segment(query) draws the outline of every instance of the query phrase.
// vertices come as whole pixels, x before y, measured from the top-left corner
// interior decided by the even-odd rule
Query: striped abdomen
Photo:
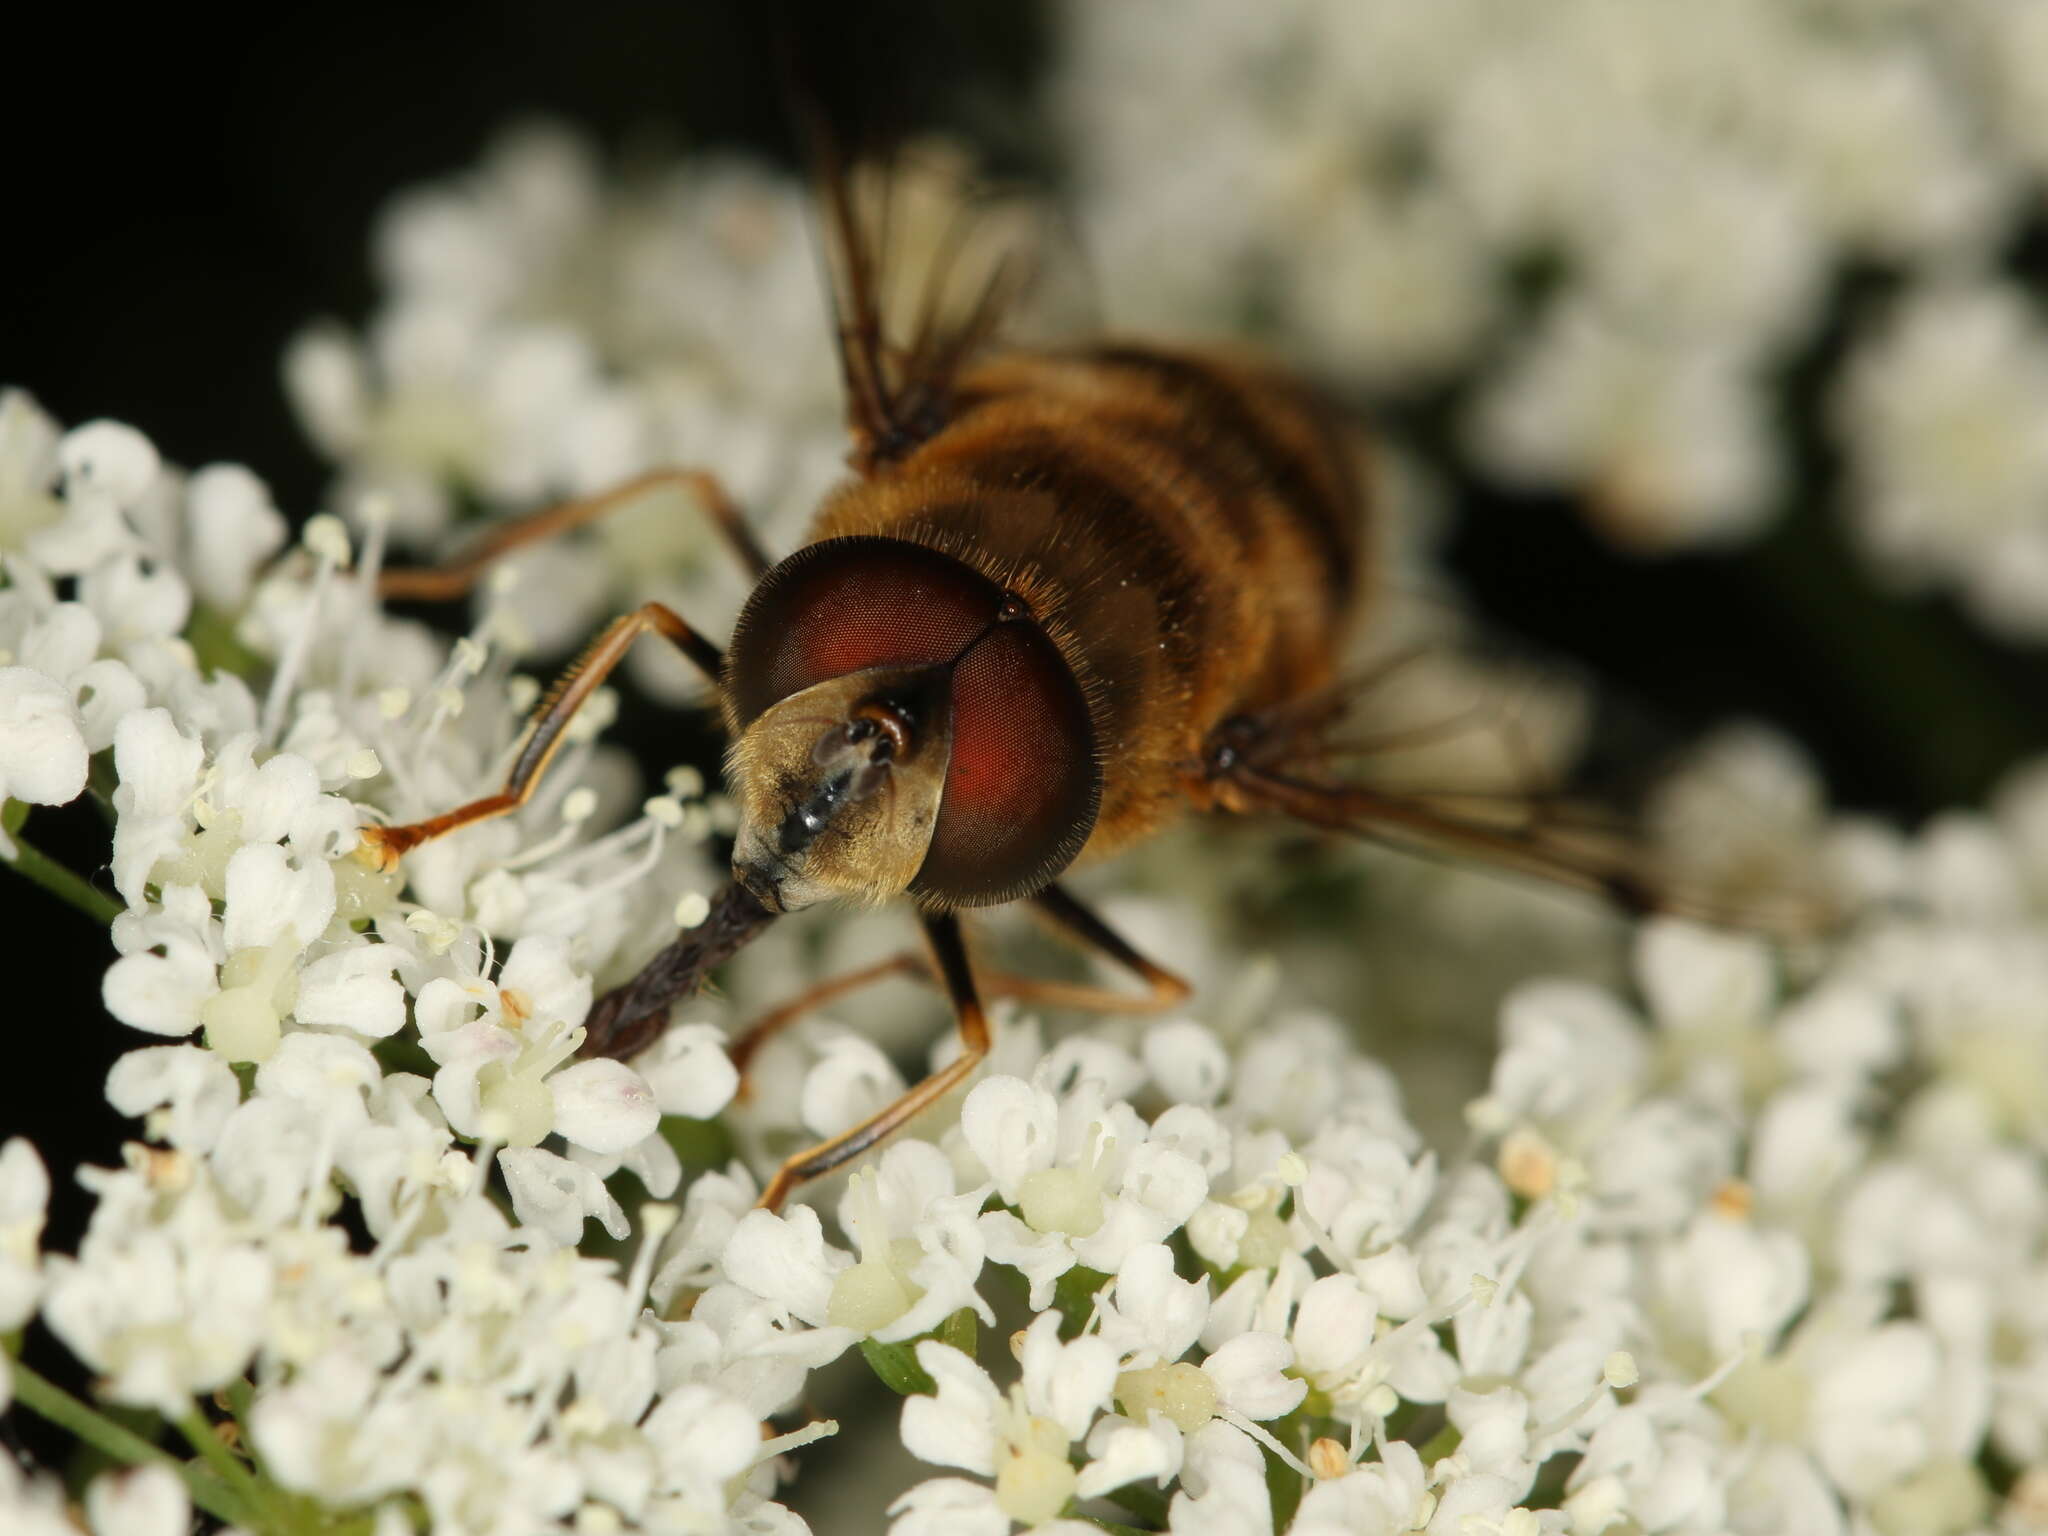
[[[1087,853],[1107,854],[1150,832],[1186,802],[1186,779],[1221,720],[1299,697],[1327,684],[1365,578],[1363,508],[1355,453],[1307,393],[1284,377],[1220,356],[1107,345],[1079,352],[1005,355],[972,370],[961,381],[958,410],[945,427],[895,465],[845,487],[821,509],[814,539],[876,534],[942,549],[1022,598],[1058,646],[1086,694],[1102,772],[1101,807]]]

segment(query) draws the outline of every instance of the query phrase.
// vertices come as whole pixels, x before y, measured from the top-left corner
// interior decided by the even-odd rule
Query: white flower
[[[250,593],[257,568],[284,546],[287,534],[286,521],[272,503],[267,488],[245,467],[232,464],[214,464],[198,470],[186,484],[186,562],[195,596],[219,609],[233,611],[240,608]]]
[[[0,770],[0,795],[29,802],[54,805],[68,803],[84,790],[89,757],[71,693],[57,681],[27,666],[0,666]],[[0,854],[12,855],[11,840]]]
[[[970,1470],[995,1482],[977,1497],[956,1492],[947,1505],[956,1518],[991,1506],[1007,1517],[1036,1527],[1054,1519],[1074,1495],[1079,1480],[1067,1457],[1070,1444],[1085,1437],[1097,1414],[1108,1404],[1116,1377],[1115,1354],[1102,1340],[1087,1336],[1060,1344],[1057,1314],[1043,1313],[1020,1338],[1021,1380],[1004,1396],[981,1367],[952,1346],[928,1339],[917,1344],[917,1360],[937,1385],[936,1396],[912,1395],[904,1401],[902,1432],[905,1446],[923,1461]],[[899,1501],[891,1513],[916,1506]]]
[[[29,536],[57,520],[62,514],[62,504],[49,492],[57,476],[57,444],[60,435],[56,423],[38,407],[33,398],[19,388],[0,389],[0,549],[18,548]]]
[[[86,1489],[86,1519],[95,1536],[185,1536],[191,1525],[191,1502],[183,1481],[168,1466],[154,1465],[101,1473]]]
[[[1853,523],[1882,572],[1903,586],[1955,585],[1981,617],[2010,634],[2036,638],[2048,623],[2033,578],[2048,555],[2048,532],[2037,512],[2048,477],[2048,440],[2036,407],[2048,402],[2048,341],[2016,288],[1950,282],[1910,294],[1850,361],[1835,402],[1837,429],[1850,450],[1854,478]]]
[[[568,1159],[532,1146],[513,1146],[499,1152],[497,1160],[520,1224],[545,1233],[563,1246],[573,1246],[581,1239],[585,1219],[594,1217],[612,1238],[623,1240],[631,1230],[622,1208],[594,1172]]]
[[[988,1077],[970,1093],[961,1110],[961,1133],[1007,1203],[1014,1202],[1020,1215],[995,1210],[980,1219],[991,1257],[1020,1267],[1031,1281],[1034,1307],[1044,1307],[1056,1278],[1077,1263],[1112,1272],[1135,1246],[1160,1241],[1186,1222],[1208,1192],[1202,1164],[1156,1137],[1126,1102],[1107,1102],[1105,1077],[1077,1074],[1065,1099],[1057,1099],[1048,1089],[1003,1076]],[[1057,1081],[1061,1075],[1057,1053],[1041,1070],[1042,1077]],[[1120,1074],[1128,1061],[1105,1060],[1097,1070]]]
[[[495,984],[475,975],[437,978],[420,989],[416,1010],[423,1046],[439,1065],[434,1092],[451,1125],[461,1134],[486,1136],[519,1147],[533,1146],[558,1127],[559,1114],[550,1080],[572,1055],[593,994],[590,978],[567,963],[566,947],[554,939],[524,939],[512,949]],[[643,1083],[633,1096],[639,1121],[615,1127],[609,1114],[584,1115],[580,1126],[609,1143],[617,1138],[607,1132],[640,1127],[653,1107]],[[595,1081],[623,1082],[608,1070]],[[474,1017],[464,1017],[472,1006],[482,1010]]]
[[[857,1245],[857,1262],[835,1272],[827,1310],[830,1322],[890,1343],[930,1332],[962,1307],[974,1309],[984,1324],[993,1325],[996,1316],[975,1288],[984,1262],[984,1243],[975,1219],[986,1193],[980,1188],[956,1192],[953,1164],[937,1147],[913,1141],[891,1145],[874,1168],[854,1173],[840,1206],[840,1224]]]
[[[54,1256],[47,1263],[43,1318],[67,1346],[101,1373],[106,1394],[117,1401],[149,1406],[171,1418],[186,1412],[194,1395],[218,1389],[242,1373],[260,1344],[273,1275],[260,1249],[234,1235],[221,1213],[206,1174],[186,1163],[175,1176],[192,1178],[192,1188],[154,1219],[149,1209],[153,1199],[140,1172],[84,1170],[80,1176],[101,1199],[77,1259]]]
[[[49,1177],[32,1143],[16,1136],[0,1146],[0,1330],[19,1331],[35,1313],[42,1286],[39,1249],[49,1195]],[[11,1388],[11,1382],[0,1382],[0,1407]]]
[[[662,1113],[706,1120],[727,1106],[737,1090],[740,1077],[727,1052],[724,1033],[714,1026],[701,1024],[672,1025],[637,1061],[637,1066],[652,1091]]]

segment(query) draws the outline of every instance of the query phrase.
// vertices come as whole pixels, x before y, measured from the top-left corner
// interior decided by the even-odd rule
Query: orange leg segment
[[[838,1167],[878,1144],[968,1076],[990,1047],[982,996],[1001,996],[1100,1012],[1143,1014],[1162,1011],[1191,995],[1188,983],[1145,958],[1066,891],[1053,885],[1031,899],[1066,936],[1113,959],[1148,983],[1142,995],[1107,988],[1042,980],[1005,973],[993,975],[977,987],[957,916],[949,913],[922,917],[932,958],[906,952],[827,980],[755,1022],[733,1043],[732,1056],[742,1070],[764,1042],[810,1009],[890,976],[938,976],[952,1005],[963,1044],[962,1055],[876,1115],[843,1134],[789,1158],[773,1177],[759,1204],[777,1210],[793,1189]]]
[[[448,563],[433,567],[388,569],[379,575],[379,594],[385,598],[434,602],[452,600],[466,594],[495,562],[519,547],[585,526],[635,500],[662,489],[681,489],[697,497],[716,528],[754,578],[764,575],[771,564],[720,481],[706,470],[667,469],[648,472],[602,493],[565,502],[500,525]]]
[[[962,1054],[876,1114],[839,1135],[790,1157],[781,1165],[762,1194],[759,1206],[777,1211],[796,1187],[828,1173],[877,1145],[966,1079],[990,1050],[990,1028],[976,987],[957,916],[946,912],[921,918],[954,1013],[962,1044]]]
[[[674,644],[715,683],[722,667],[722,653],[664,604],[650,603],[614,621],[555,684],[542,702],[502,790],[418,823],[361,828],[363,843],[357,855],[375,868],[390,869],[408,850],[460,828],[515,810],[527,801],[562,744],[566,729],[578,710],[624,658],[633,641],[642,634],[654,632]]]
[[[984,973],[980,979],[981,995],[1106,1014],[1141,1015],[1164,1011],[1192,995],[1185,980],[1148,960],[1061,888],[1054,885],[1031,899],[1061,932],[1081,946],[1104,954],[1148,983],[1146,992],[1135,994],[1109,988],[1002,972]],[[934,975],[926,955],[905,950],[874,963],[823,980],[747,1025],[729,1047],[729,1056],[743,1076],[738,1096],[744,1099],[749,1091],[746,1077],[751,1061],[768,1041],[807,1014],[866,987],[897,976],[927,981]]]

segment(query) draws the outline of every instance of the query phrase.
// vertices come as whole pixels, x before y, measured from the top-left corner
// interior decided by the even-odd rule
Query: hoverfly
[[[1020,350],[996,339],[1021,279],[1002,264],[959,305],[945,302],[953,274],[941,256],[907,317],[883,280],[887,212],[858,195],[853,174],[827,157],[820,192],[853,472],[819,507],[804,546],[773,564],[713,476],[675,469],[508,524],[453,565],[384,574],[386,596],[439,599],[463,594],[495,556],[591,521],[660,481],[688,485],[757,582],[723,651],[667,606],[651,602],[615,621],[546,695],[500,791],[419,823],[365,828],[367,856],[388,866],[418,844],[521,806],[534,791],[572,717],[642,634],[660,635],[710,679],[730,741],[727,772],[740,813],[730,881],[707,916],[591,1010],[584,1054],[630,1057],[666,1029],[669,1007],[779,915],[834,898],[869,903],[910,896],[960,1035],[959,1056],[864,1122],[783,1162],[761,1196],[765,1207],[876,1144],[970,1075],[991,1046],[984,998],[995,993],[1126,1013],[1165,1010],[1190,988],[1130,946],[1059,883],[1070,866],[1126,850],[1188,811],[1269,812],[1426,851],[1448,851],[1605,895],[1626,907],[1705,911],[1658,878],[1632,842],[1558,824],[1538,810],[1375,788],[1339,773],[1337,727],[1351,703],[1336,664],[1375,584],[1361,454],[1345,422],[1302,381],[1252,357],[1131,341]],[[976,973],[962,935],[968,912],[1028,901],[1070,938],[1138,977],[1141,993]],[[817,986],[734,1042],[739,1062],[800,1011],[902,967],[889,962]]]

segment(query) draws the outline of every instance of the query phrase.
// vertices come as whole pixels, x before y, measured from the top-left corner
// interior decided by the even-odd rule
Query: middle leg
[[[921,917],[939,973],[953,1009],[962,1047],[960,1055],[874,1115],[841,1134],[788,1158],[773,1176],[758,1203],[763,1208],[777,1211],[796,1187],[836,1169],[887,1138],[969,1076],[991,1048],[990,1031],[956,915],[945,912]]]
[[[1144,993],[1002,972],[983,972],[979,980],[980,995],[1107,1014],[1140,1015],[1161,1012],[1188,998],[1192,990],[1184,979],[1150,961],[1065,890],[1054,884],[1030,899],[1056,930],[1078,945],[1108,957],[1147,983]],[[729,1055],[742,1075],[741,1098],[748,1093],[746,1076],[750,1063],[766,1043],[808,1013],[866,987],[894,977],[931,979],[932,963],[922,954],[905,950],[868,965],[825,979],[747,1025],[729,1046]]]

